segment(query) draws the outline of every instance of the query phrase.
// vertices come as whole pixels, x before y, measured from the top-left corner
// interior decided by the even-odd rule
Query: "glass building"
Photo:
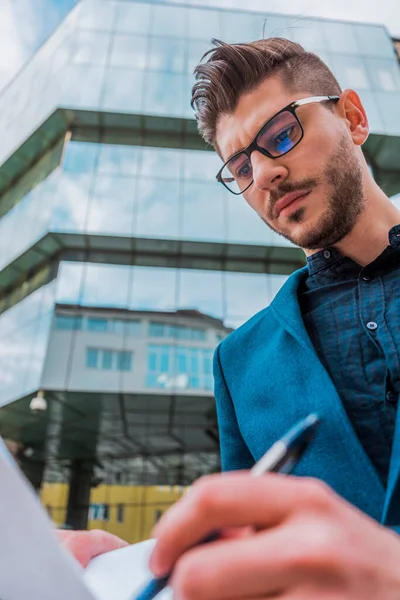
[[[363,149],[376,179],[390,196],[400,191],[400,70],[393,43],[383,26],[132,0],[82,0],[0,95],[0,413],[0,429],[58,524],[80,527],[92,524],[105,527],[134,541],[146,535],[164,507],[179,495],[173,486],[185,486],[201,474],[219,470],[218,437],[212,392],[211,355],[218,342],[270,301],[291,272],[305,263],[303,253],[269,230],[241,198],[230,195],[214,180],[221,161],[198,136],[190,102],[193,69],[214,38],[230,42],[249,41],[273,35],[291,38],[320,55],[336,74],[342,86],[357,89],[367,110],[372,133]],[[32,399],[38,396],[46,400],[39,411]]]

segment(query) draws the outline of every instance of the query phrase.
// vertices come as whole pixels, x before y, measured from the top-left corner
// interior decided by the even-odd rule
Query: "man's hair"
[[[194,72],[196,82],[193,87],[191,104],[196,111],[198,130],[206,142],[216,146],[216,132],[218,120],[222,114],[232,114],[235,109],[242,94],[250,92],[268,77],[278,74],[290,91],[307,91],[312,95],[340,95],[342,89],[329,68],[317,55],[307,51],[300,45],[283,38],[274,37],[247,43],[228,44],[213,38],[212,42],[215,47],[205,53]],[[207,62],[201,62],[207,57]]]

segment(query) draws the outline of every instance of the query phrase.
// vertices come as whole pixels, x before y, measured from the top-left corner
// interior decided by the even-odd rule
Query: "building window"
[[[90,331],[103,332],[107,332],[108,328],[108,319],[104,318],[87,317],[87,330]]]
[[[109,521],[109,505],[104,503],[94,503],[89,506],[88,519],[90,520]]]
[[[213,351],[209,349],[188,347],[189,346],[157,345],[150,344],[148,348],[148,366],[146,382],[147,387],[171,389],[191,389],[212,390],[213,385],[212,372],[212,359]]]
[[[89,368],[98,368],[99,356],[99,350],[92,348],[88,348],[86,354],[86,366]]]
[[[103,370],[132,371],[132,352],[128,351],[120,351],[107,349],[87,348],[86,351],[86,367]]]
[[[206,330],[199,328],[189,327],[154,321],[149,322],[149,337],[158,337],[188,340],[206,341]]]
[[[78,315],[55,314],[55,329],[60,330],[78,330],[82,329],[82,316]]]
[[[119,523],[123,523],[124,521],[124,505],[122,504],[118,504],[117,507],[117,522]]]

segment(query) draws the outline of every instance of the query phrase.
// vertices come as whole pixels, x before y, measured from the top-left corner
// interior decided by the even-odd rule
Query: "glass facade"
[[[3,414],[1,434],[35,450],[28,469],[41,464],[42,498],[58,525],[68,521],[68,482],[77,467],[92,464],[91,478],[102,483],[88,498],[90,526],[103,526],[132,541],[145,537],[166,506],[182,494],[182,488],[162,490],[153,486],[188,485],[196,476],[219,469],[218,440],[212,391],[212,355],[217,344],[242,323],[270,303],[292,269],[305,261],[289,243],[269,230],[240,197],[234,197],[214,180],[221,161],[197,136],[190,101],[193,69],[215,37],[232,43],[274,35],[288,37],[320,55],[334,71],[342,86],[356,88],[366,106],[372,133],[368,154],[377,169],[382,156],[393,174],[400,151],[400,72],[388,31],[379,26],[132,0],[82,0],[0,96],[0,300],[7,299],[0,317],[0,404]],[[32,414],[29,401],[41,389],[49,403],[45,415]]]

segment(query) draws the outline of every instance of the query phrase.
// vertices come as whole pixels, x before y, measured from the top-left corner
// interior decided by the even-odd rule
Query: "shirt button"
[[[371,279],[371,277],[367,275],[363,275],[362,278],[364,281],[370,281]]]
[[[376,330],[378,326],[376,322],[368,322],[367,324],[367,328],[372,331]]]
[[[328,250],[325,250],[324,253],[324,257],[328,259],[330,258],[331,254],[332,253]]]
[[[391,403],[395,403],[396,401],[396,397],[393,391],[389,390],[386,394],[386,398],[387,402]]]

